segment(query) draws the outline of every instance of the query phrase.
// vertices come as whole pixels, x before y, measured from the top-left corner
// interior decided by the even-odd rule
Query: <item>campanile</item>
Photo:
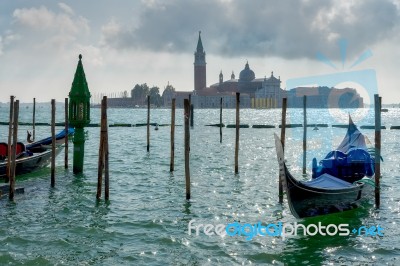
[[[205,52],[203,48],[201,37],[201,31],[199,31],[199,35],[196,52],[194,54],[195,59],[194,62],[194,89],[197,91],[201,90],[205,88],[206,88],[206,69]]]

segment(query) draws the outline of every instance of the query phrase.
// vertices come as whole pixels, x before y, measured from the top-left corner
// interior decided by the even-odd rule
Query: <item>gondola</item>
[[[51,163],[52,150],[45,147],[40,148],[35,148],[35,153],[32,153],[26,156],[19,157],[16,161],[16,170],[15,174],[16,176],[29,173],[47,166]],[[4,160],[0,160],[0,178],[6,178],[7,161],[5,158]],[[56,145],[56,157],[62,150],[64,145]]]
[[[362,160],[351,160],[355,158],[339,158],[339,163],[335,164],[333,161],[338,160],[336,151],[329,153],[321,162],[317,170],[313,162],[313,179],[306,181],[299,181],[292,176],[287,167],[284,158],[282,143],[278,136],[275,133],[275,142],[278,162],[279,164],[279,177],[287,196],[288,204],[293,215],[298,218],[302,218],[341,212],[359,207],[359,205],[373,197],[374,183],[371,170],[374,158],[371,156]],[[364,136],[360,133],[350,118],[348,131],[344,139],[337,150],[341,155],[348,155],[355,150],[362,150],[366,149]],[[328,168],[329,163],[335,167]],[[362,156],[366,155],[362,152]]]
[[[47,166],[51,163],[52,150],[50,145],[52,144],[51,138],[46,138],[36,142],[26,145],[20,142],[17,143],[16,160],[16,165],[15,172],[16,176],[29,173]],[[6,177],[8,144],[4,143],[0,143],[0,179]],[[64,143],[65,139],[65,132],[64,130],[57,134],[56,141],[56,156],[62,151],[63,147],[62,143]],[[73,129],[68,131],[69,134],[73,134]]]

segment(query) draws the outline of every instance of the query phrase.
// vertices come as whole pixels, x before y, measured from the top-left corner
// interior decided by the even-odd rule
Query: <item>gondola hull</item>
[[[299,181],[293,178],[285,164],[284,169],[285,174],[281,177],[286,179],[282,182],[285,186],[284,189],[286,192],[289,206],[294,216],[301,218],[316,216],[340,212],[353,209],[359,207],[361,203],[370,199],[373,194],[373,188],[370,184],[366,184],[361,181],[355,183],[352,187],[332,189],[313,187],[309,186],[304,182]]]
[[[16,160],[16,176],[29,173],[47,166],[51,163],[51,157],[52,153],[51,149],[43,149],[42,152],[35,153],[31,156],[22,158]],[[0,178],[6,178],[7,161],[3,160],[0,164]],[[63,146],[57,146],[56,149],[56,156],[63,150]]]
[[[317,187],[308,185],[307,182],[298,181],[291,175],[284,161],[284,155],[281,141],[275,133],[275,142],[279,167],[279,179],[287,196],[288,204],[293,215],[298,218],[303,218],[340,212],[357,208],[361,203],[370,199],[373,194],[373,185],[369,184],[372,183],[372,179],[368,179],[368,185],[363,179],[352,184],[348,183],[347,186],[332,188]]]

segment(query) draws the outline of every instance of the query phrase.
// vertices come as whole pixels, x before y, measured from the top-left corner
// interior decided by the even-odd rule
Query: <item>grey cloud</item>
[[[3,44],[2,37],[0,34],[0,57],[3,53]]]
[[[203,0],[197,1],[175,0],[156,7],[143,6],[136,25],[125,25],[117,31],[103,33],[103,39],[106,44],[117,49],[141,48],[150,50],[183,53],[194,52],[197,39],[197,31],[202,30],[203,43],[207,53],[233,57],[240,56],[274,56],[286,58],[316,58],[316,53],[321,52],[333,59],[340,59],[340,54],[337,40],[343,38],[348,42],[348,53],[349,57],[355,57],[374,44],[386,38],[390,38],[398,29],[399,13],[395,5],[389,0],[376,1],[372,0],[355,1],[350,5],[347,1],[291,0],[275,1],[255,0],[251,1],[243,0],[231,1]]]

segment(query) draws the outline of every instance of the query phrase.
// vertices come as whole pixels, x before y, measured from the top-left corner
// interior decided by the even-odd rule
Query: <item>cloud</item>
[[[66,13],[71,14],[69,15],[74,15],[74,12],[72,8],[66,4],[64,3],[60,3],[58,4],[61,9]]]
[[[113,19],[112,18],[109,22],[101,27],[102,36],[101,39],[100,44],[107,46],[118,47],[120,46],[119,43],[124,33],[120,32],[122,31],[122,26]]]
[[[0,56],[4,54],[4,50],[8,48],[7,47],[11,46],[20,39],[20,37],[19,35],[12,32],[12,31],[9,30],[5,32],[3,36],[0,35]]]
[[[203,43],[207,53],[211,53],[231,57],[256,56],[276,56],[284,58],[308,58],[315,59],[318,51],[322,52],[331,58],[341,58],[337,42],[344,37],[349,43],[348,55],[355,57],[371,46],[398,33],[399,12],[396,4],[388,0],[377,1],[371,0],[337,1],[329,0],[325,1],[313,0],[296,1],[292,0],[275,1],[255,0],[250,2],[246,0],[231,1],[223,0],[205,0],[191,1],[181,0],[161,1],[154,0],[142,2],[142,11],[139,16],[138,23],[123,26],[116,21],[103,27],[103,38],[104,44],[117,49],[140,49],[181,53],[193,52],[197,39],[196,32],[202,30]]]
[[[88,20],[83,17],[74,15],[73,10],[68,6],[60,2],[59,6],[61,11],[57,12],[53,11],[44,6],[28,8],[15,9],[13,13],[14,22],[13,23],[14,28],[18,33],[22,39],[29,40],[31,48],[46,49],[57,49],[61,50],[70,45],[79,38],[84,38],[90,31]],[[19,45],[24,45],[21,41]]]
[[[3,43],[2,36],[0,36],[0,57],[3,53]]]
[[[40,8],[32,8],[28,9],[24,8],[20,9],[16,9],[13,13],[13,16],[16,20],[16,22],[24,26],[26,26],[35,29],[47,29],[54,26],[53,21],[54,23],[56,15],[45,7],[41,6]]]
[[[36,8],[27,8],[17,9],[12,13],[16,23],[31,29],[41,31],[43,32],[48,31],[60,31],[63,33],[76,34],[82,31],[89,32],[89,27],[88,22],[85,18],[77,16],[78,17],[73,16],[73,12],[71,8],[64,4],[60,4],[61,9],[65,12],[56,13],[50,10],[43,6]]]

